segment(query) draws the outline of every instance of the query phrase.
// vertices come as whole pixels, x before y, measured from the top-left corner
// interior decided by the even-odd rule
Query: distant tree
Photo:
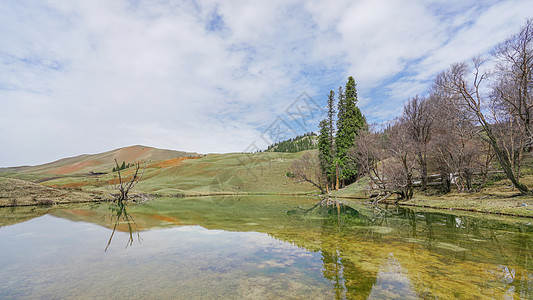
[[[123,161],[119,169],[122,170],[126,168],[125,161]]]
[[[286,152],[293,153],[308,150],[317,149],[317,145],[313,138],[317,134],[310,132],[290,139],[271,144],[267,147],[266,151],[275,152]]]

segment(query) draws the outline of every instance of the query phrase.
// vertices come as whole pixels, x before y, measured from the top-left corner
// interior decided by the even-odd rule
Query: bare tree
[[[370,131],[361,132],[356,139],[356,147],[351,150],[348,155],[357,162],[363,173],[368,176],[372,184],[372,189],[379,191],[379,195],[383,197],[375,201],[376,202],[388,198],[391,194],[396,194],[399,199],[410,199],[413,195],[413,174],[416,163],[415,156],[415,148],[410,137],[407,133],[406,127],[401,119],[397,119],[394,124],[390,126],[380,133],[374,133]]]
[[[405,124],[399,121],[390,128],[389,139],[390,163],[386,164],[385,172],[390,190],[394,190],[398,194],[400,199],[411,199],[413,195],[413,173],[416,162],[414,158],[415,151],[406,131],[407,130]]]
[[[502,168],[506,175],[517,189],[523,194],[531,194],[531,191],[523,184],[519,182],[519,163],[513,163],[516,154],[514,149],[509,149],[498,130],[511,124],[502,121],[506,118],[497,118],[502,111],[495,110],[489,98],[483,94],[482,84],[484,83],[487,77],[487,73],[482,72],[481,68],[483,61],[477,58],[473,60],[473,68],[465,63],[454,64],[449,70],[438,75],[435,82],[437,88],[449,94],[449,100],[462,112],[465,119],[475,122],[482,127],[478,134],[478,136],[490,144]],[[470,83],[468,73],[473,69],[473,75]],[[520,147],[515,150],[522,151]],[[492,112],[489,116],[486,112]]]
[[[533,19],[528,19],[519,33],[511,37],[497,46],[493,54],[498,63],[496,70],[499,79],[494,88],[496,100],[507,109],[511,117],[516,119],[515,124],[521,126],[525,134],[524,145],[530,152],[533,145],[533,130],[532,126],[533,110],[533,100],[530,92],[533,84]]]
[[[321,169],[317,151],[305,153],[302,157],[294,161],[291,165],[289,171],[294,174],[294,179],[300,182],[307,182],[320,189],[321,193],[326,193],[325,188],[326,182]]]
[[[441,171],[441,176],[444,183],[448,184],[448,179],[456,185],[458,192],[471,192],[476,190],[473,184],[473,178],[474,174],[481,174],[481,181],[479,188],[484,185],[489,167],[493,157],[490,145],[484,144],[478,135],[479,130],[469,120],[462,117],[462,113],[449,101],[433,91],[431,95],[435,109],[435,117],[440,121],[435,124],[433,140],[431,146],[434,150],[435,155],[434,159]],[[444,186],[446,191],[450,191],[448,187]],[[447,174],[452,174],[450,179]]]
[[[435,113],[432,108],[432,102],[428,99],[421,97],[417,95],[406,102],[404,106],[404,110],[401,119],[407,135],[411,140],[415,152],[417,157],[421,179],[421,189],[422,191],[426,190],[428,181],[428,160],[427,156],[428,150],[428,146],[431,140],[434,127],[434,121]]]
[[[118,173],[118,183],[114,185],[114,189],[119,191],[120,193],[118,196],[117,201],[120,203],[124,201],[128,200],[128,194],[131,189],[141,180],[144,174],[145,169],[144,167],[141,174],[139,174],[140,162],[134,162],[135,171],[133,175],[129,181],[125,182],[122,177],[119,165],[116,159],[114,159],[116,165],[116,169]]]
[[[370,130],[366,131],[361,131],[355,141],[355,147],[350,150],[348,154],[352,159],[356,161],[362,173],[368,176],[374,186],[382,190],[386,189],[385,173],[385,169],[384,169],[386,154],[382,144],[383,134],[379,133],[375,133]]]
[[[138,183],[143,176],[146,168],[143,168],[141,175],[139,172],[141,166],[140,162],[134,162],[133,166],[135,169],[131,178],[127,181],[123,178],[120,171],[121,169],[116,159],[114,159],[118,176],[118,182],[112,187],[120,192],[116,198],[116,202],[110,205],[110,209],[112,212],[111,219],[114,224],[113,229],[105,249],[106,252],[110,245],[119,224],[126,224],[129,232],[129,237],[125,248],[132,245],[134,240],[133,233],[137,231],[137,238],[140,243],[141,239],[137,226],[131,215],[127,214],[126,203],[129,191]]]

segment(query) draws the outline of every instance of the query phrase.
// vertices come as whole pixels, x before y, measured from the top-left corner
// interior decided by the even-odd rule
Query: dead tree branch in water
[[[128,200],[128,192],[140,181],[144,174],[146,167],[144,167],[141,174],[139,176],[140,162],[134,162],[135,171],[134,174],[129,182],[124,182],[121,174],[119,165],[116,159],[114,159],[116,165],[116,169],[118,173],[119,181],[115,186],[115,189],[120,191],[117,201],[120,202]]]

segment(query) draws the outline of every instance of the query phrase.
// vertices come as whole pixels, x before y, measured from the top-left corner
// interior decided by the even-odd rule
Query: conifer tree
[[[342,126],[342,123],[344,119],[345,109],[345,101],[344,92],[342,86],[339,86],[338,91],[338,96],[337,94],[338,100],[338,105],[337,124],[337,135],[339,130]]]
[[[348,150],[354,146],[355,138],[360,130],[364,128],[366,124],[366,120],[357,106],[357,92],[354,78],[350,76],[347,81],[343,97],[339,96],[339,108],[337,124],[337,132],[335,140],[337,165],[338,164],[340,171],[339,177],[343,182],[352,181],[357,178],[357,167],[353,161],[347,156]]]
[[[318,148],[319,152],[319,161],[323,176],[328,176],[329,171],[332,161],[331,144],[330,146],[329,132],[328,119],[323,119],[319,124]]]
[[[335,105],[335,94],[333,90],[331,90],[328,99],[328,139],[328,143],[330,148],[329,153],[329,164],[327,172],[328,176],[328,182],[333,183],[335,178],[335,143],[334,139],[335,129],[334,125]]]
[[[335,176],[335,164],[334,133],[334,129],[333,120],[335,112],[334,104],[335,98],[335,93],[332,91],[330,91],[327,103],[328,107],[328,111],[327,118],[321,121],[319,125],[319,135],[318,139],[319,157],[320,164],[322,171],[323,176],[325,176],[326,184],[329,188],[330,183],[333,183]]]

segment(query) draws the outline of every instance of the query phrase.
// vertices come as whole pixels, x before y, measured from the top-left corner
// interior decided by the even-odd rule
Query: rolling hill
[[[120,165],[123,161],[127,164],[136,161],[142,161],[141,167],[143,176],[133,192],[164,196],[183,196],[253,194],[313,194],[318,191],[310,184],[296,181],[286,175],[292,163],[303,155],[306,151],[295,153],[272,152],[211,154],[207,155],[179,151],[163,150],[145,146],[131,146],[97,154],[76,156],[37,166],[8,168],[0,169],[0,179],[5,178],[19,179],[31,183],[33,187],[44,186],[55,190],[71,192],[81,192],[98,195],[108,195],[114,191],[113,185],[118,182],[118,172],[112,172],[115,157]],[[28,194],[23,188],[19,194],[10,194],[5,197],[8,202],[3,204],[9,206],[14,199],[19,206]],[[135,170],[132,166],[121,171],[122,177],[125,181],[129,181]],[[38,201],[43,197],[33,197]],[[6,184],[15,182],[6,180]]]
[[[85,154],[73,157],[61,159],[53,162],[35,166],[29,166],[5,168],[0,168],[0,172],[31,173],[65,175],[99,173],[107,173],[111,171],[114,166],[114,158],[120,163],[123,161],[127,163],[132,163],[135,161],[145,161],[147,162],[174,159],[182,157],[198,157],[198,153],[161,149],[139,145],[121,148],[97,154]]]
[[[135,189],[140,192],[162,195],[200,195],[245,193],[260,194],[301,194],[316,193],[316,189],[311,184],[301,183],[286,176],[292,162],[302,156],[306,152],[290,153],[262,152],[264,153],[239,153],[211,154],[200,157],[184,157],[175,159],[161,160],[143,165],[143,177]],[[117,173],[100,174],[96,175],[63,175],[43,177],[39,174],[28,174],[31,178],[22,178],[35,181],[47,186],[61,188],[80,188],[85,191],[96,191],[105,192],[109,185],[117,182]],[[124,179],[129,180],[134,172],[134,168],[129,168],[121,172]],[[10,177],[21,178],[20,173]]]

